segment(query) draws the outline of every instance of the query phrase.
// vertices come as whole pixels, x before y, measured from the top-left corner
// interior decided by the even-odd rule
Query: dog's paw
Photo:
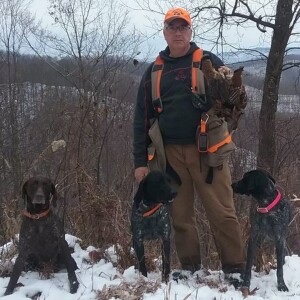
[[[278,285],[278,291],[288,292],[289,290],[285,284],[284,282],[280,283]]]
[[[70,292],[71,294],[75,294],[77,291],[79,286],[79,282],[76,280],[72,280],[74,281],[70,281]]]
[[[241,274],[237,273],[229,273],[224,275],[226,276],[224,277],[227,282],[231,285],[233,285],[236,290],[242,287],[243,286],[243,282]]]
[[[33,296],[29,297],[33,300],[36,300],[41,299],[42,292],[38,291],[40,292],[36,292]]]
[[[13,288],[9,286],[7,288],[4,294],[4,296],[10,295],[13,294],[14,289],[17,287],[22,287],[25,285],[20,282],[18,282]]]
[[[180,270],[178,271],[174,271],[172,274],[172,280],[176,281],[177,283],[178,281],[179,280],[186,280],[190,277],[192,276],[192,272],[187,270]]]
[[[4,294],[4,296],[10,295],[14,292],[11,290],[6,290]]]
[[[162,282],[167,283],[169,282],[170,278],[170,274],[169,273],[167,274],[162,274]]]

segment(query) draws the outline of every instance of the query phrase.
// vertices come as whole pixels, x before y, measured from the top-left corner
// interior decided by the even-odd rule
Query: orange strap
[[[27,211],[26,210],[22,211],[22,214],[27,217],[31,219],[39,219],[43,217],[47,216],[50,211],[50,207],[49,209],[39,214],[31,214]]]
[[[209,116],[210,115],[206,114],[205,113],[206,119],[202,118],[202,117],[201,115],[200,126],[200,132],[202,133],[206,133],[207,131],[206,124],[209,118]]]
[[[232,138],[230,134],[228,132],[228,136],[225,139],[220,142],[216,144],[211,147],[208,148],[207,151],[212,153],[215,152],[221,147],[226,144],[230,143],[232,140]]]
[[[199,77],[198,79],[200,68],[200,64],[203,54],[203,50],[201,49],[197,49],[197,50],[193,52],[193,56],[192,71],[191,81],[192,87],[192,92],[195,93],[200,93],[204,94],[204,91],[200,90],[198,83],[200,79]]]
[[[151,79],[153,83],[152,86],[152,97],[154,100],[160,98],[160,83],[163,69],[164,63],[163,59],[159,56],[157,56],[152,69],[152,77]]]
[[[157,210],[164,204],[160,203],[158,204],[154,207],[148,211],[143,214],[143,217],[147,217],[151,215],[157,211]]]

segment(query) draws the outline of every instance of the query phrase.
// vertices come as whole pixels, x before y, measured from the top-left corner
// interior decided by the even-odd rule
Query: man
[[[147,69],[141,81],[138,93],[134,121],[134,148],[135,178],[139,183],[148,172],[147,161],[147,148],[150,142],[148,134],[151,119],[157,116],[164,143],[165,152],[168,163],[180,178],[181,182],[177,196],[172,205],[172,217],[177,254],[183,270],[189,270],[193,272],[199,270],[201,265],[200,246],[194,211],[194,187],[203,204],[213,233],[224,273],[234,273],[243,271],[245,258],[241,233],[234,206],[230,170],[226,161],[221,168],[214,170],[212,183],[206,183],[209,167],[201,159],[195,143],[196,130],[203,111],[209,110],[212,105],[211,101],[196,108],[192,100],[193,94],[191,90],[191,71],[193,52],[199,47],[191,41],[192,34],[190,13],[181,8],[176,8],[168,11],[165,16],[163,34],[168,46],[165,50],[158,53],[164,62],[163,70],[160,83],[160,93],[163,111],[157,115],[152,105],[151,74],[153,64]],[[204,50],[203,54],[208,54],[213,64],[216,69],[225,69],[221,60],[210,52]]]

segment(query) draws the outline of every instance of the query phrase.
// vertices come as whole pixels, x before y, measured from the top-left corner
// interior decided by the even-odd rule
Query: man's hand
[[[149,173],[149,171],[148,167],[139,167],[135,169],[135,178],[138,183],[140,183],[145,176]]]

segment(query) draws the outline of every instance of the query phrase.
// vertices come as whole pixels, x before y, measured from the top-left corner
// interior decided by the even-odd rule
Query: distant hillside
[[[222,53],[218,54],[219,57],[227,64],[234,64],[242,62],[252,61],[263,60],[267,57],[269,52],[269,48],[263,47],[257,47],[255,48],[251,48],[251,49],[227,52]],[[286,51],[286,57],[293,57],[293,56],[299,60],[300,54],[300,49],[295,49],[291,48]]]
[[[235,69],[241,66],[244,66],[244,76],[245,84],[254,88],[261,90],[263,89],[264,79],[267,61],[267,57],[269,52],[269,48],[255,48],[245,51],[231,52],[227,52],[223,53],[223,60],[226,64]],[[299,68],[292,68],[283,72],[281,78],[279,89],[279,94],[294,95],[300,95],[299,81]],[[291,49],[287,54],[284,59],[284,63],[295,62],[300,64],[300,49]]]
[[[223,53],[223,61],[234,69],[238,68],[240,66],[244,66],[244,80],[247,85],[257,89],[262,90],[263,88],[264,77],[266,66],[266,58],[269,52],[269,48],[255,48],[247,51],[229,52]],[[280,94],[293,95],[299,95],[300,91],[299,82],[298,83],[300,73],[298,68],[292,68],[283,72],[282,74],[279,91]],[[291,49],[285,57],[284,59],[284,63],[295,62],[300,64],[300,49]]]
[[[300,96],[298,95],[284,94],[279,94],[277,111],[283,113],[299,113],[300,111]],[[246,85],[246,89],[249,100],[249,104],[247,106],[246,110],[254,110],[252,109],[258,110],[260,109],[262,100],[262,91],[260,90]]]
[[[259,61],[249,61],[241,63],[244,67],[245,72],[244,75],[245,83],[248,85],[258,89],[263,89],[264,78],[266,66],[266,60],[261,60]],[[287,70],[283,71],[281,78],[279,90],[279,94],[294,95],[300,95],[299,78],[299,69],[295,67],[296,68],[291,68]],[[293,62],[300,62],[300,55],[289,55],[284,58],[284,63]]]
[[[244,65],[244,81],[246,85],[259,90],[263,89],[264,76],[266,65],[266,58],[269,48],[255,48],[247,51],[227,52],[217,55],[223,59],[224,63],[234,69]],[[61,76],[58,76],[57,72],[52,69],[44,60],[34,55],[18,55],[18,79],[19,83],[24,82],[39,83],[54,86],[70,86],[70,82]],[[300,95],[299,74],[299,68],[292,68],[283,72],[280,85],[279,93],[287,95]],[[134,84],[138,86],[142,75],[148,67],[150,63],[141,61],[137,64],[129,61],[126,63],[124,60],[122,68],[120,65],[120,71],[126,77],[130,77],[134,82]],[[62,69],[68,68],[72,69],[73,60],[65,58],[60,60],[53,58],[46,58]],[[284,62],[295,62],[300,63],[300,50],[294,49],[285,56]],[[0,84],[7,83],[7,73],[4,65],[0,74]],[[114,94],[109,96],[115,96]]]

